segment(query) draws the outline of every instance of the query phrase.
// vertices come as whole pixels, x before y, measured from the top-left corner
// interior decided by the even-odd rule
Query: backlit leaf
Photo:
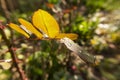
[[[23,26],[24,24],[24,27],[27,27],[25,28],[35,34],[38,38],[42,38],[42,34],[34,27],[33,26],[32,24],[25,20],[20,18],[19,21]]]
[[[60,31],[59,26],[57,22],[52,15],[51,15],[46,11],[40,9],[36,11],[35,11],[32,18],[32,23],[34,24],[32,24],[29,22],[25,20],[20,18],[19,21],[21,23],[20,28],[18,25],[11,23],[9,25],[10,27],[23,34],[27,37],[29,37],[27,33],[32,34],[30,33],[34,33],[39,39],[45,38],[44,39],[48,38],[46,39],[60,39],[66,37],[67,37],[73,40],[77,39],[78,35],[73,33],[66,33],[68,34],[64,33],[60,33]]]
[[[31,36],[28,34],[17,25],[13,23],[9,23],[11,24],[8,24],[11,28],[17,31],[22,34],[28,38]]]
[[[73,33],[62,33],[58,34],[55,38],[60,39],[65,37],[69,38],[73,40],[77,39],[78,35]]]
[[[40,9],[34,13],[33,16],[32,20],[34,25],[36,25],[34,26],[43,32],[43,33],[47,34],[50,38],[54,38],[55,36],[59,34],[59,26],[55,19],[53,18],[55,17],[53,17],[47,12],[43,10]]]

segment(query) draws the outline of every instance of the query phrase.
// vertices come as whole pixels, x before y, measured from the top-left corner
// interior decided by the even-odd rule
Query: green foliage
[[[79,16],[78,16],[75,21],[73,25],[72,26],[72,27],[75,33],[76,31],[79,35],[81,41],[86,41],[86,43],[88,39],[89,41],[95,34],[95,29],[97,28],[98,22],[99,21],[94,21],[88,20]]]
[[[6,22],[6,19],[2,16],[0,14],[0,20],[4,22]]]
[[[0,79],[3,80],[9,80],[11,77],[12,76],[9,70],[4,70],[4,72],[1,68],[0,70]],[[6,66],[8,65],[3,65]]]
[[[52,41],[52,43],[48,41],[43,41],[41,42],[42,48],[42,52],[40,51],[38,51],[33,54],[28,58],[28,62],[27,71],[29,75],[30,78],[34,80],[39,79],[44,79],[46,74],[47,76],[48,74],[49,79],[52,80],[54,75],[56,75],[53,73],[55,73],[60,69],[62,69],[60,68],[64,69],[63,65],[60,60],[60,57],[59,58],[60,55],[63,56],[62,54],[58,54],[54,52],[57,51],[58,47],[56,46],[57,44],[55,46],[55,42],[53,43]],[[36,74],[35,76],[31,76],[34,74]],[[62,58],[61,60],[65,57],[61,57]],[[46,52],[43,52],[44,51]]]
[[[89,12],[90,10],[90,13],[92,13],[100,9],[104,9],[104,5],[106,1],[107,2],[106,0],[86,0],[86,5]]]
[[[60,0],[48,0],[49,3],[57,4],[59,1]]]

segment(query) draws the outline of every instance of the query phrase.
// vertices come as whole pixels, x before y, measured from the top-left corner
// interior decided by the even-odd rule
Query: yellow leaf
[[[37,28],[43,32],[43,33],[48,35],[50,38],[54,38],[55,36],[59,34],[59,26],[55,19],[53,18],[55,17],[53,17],[47,12],[43,10],[40,9],[34,13],[32,19],[33,23],[35,26]]]
[[[21,24],[28,30],[33,33],[39,38],[41,39],[42,38],[42,34],[34,27],[33,26],[32,24],[25,20],[20,18],[21,19],[18,19]]]
[[[9,24],[8,25],[8,26],[22,34],[28,38],[31,36],[28,34],[17,25],[12,23],[11,23]]]
[[[43,34],[47,34],[49,38],[53,38],[60,39],[66,37],[67,37],[73,40],[77,39],[78,35],[76,34],[70,33],[66,34],[64,33],[60,33],[60,31],[59,26],[57,22],[54,18],[55,17],[51,17],[53,16],[51,15],[47,12],[43,10],[39,9],[38,11],[34,12],[32,19],[32,21],[35,27],[39,29],[39,30],[43,32]]]
[[[60,31],[59,26],[57,22],[52,15],[51,15],[47,12],[43,10],[39,9],[40,10],[35,11],[32,18],[33,25],[29,22],[25,20],[20,18],[19,21],[22,25],[21,27],[24,27],[21,29],[18,25],[11,23],[9,25],[10,27],[21,33],[27,37],[31,37],[26,33],[28,32],[29,34],[29,30],[32,34],[33,33],[40,39],[48,37],[46,38],[51,39],[60,39],[66,37],[67,37],[73,40],[77,39],[78,35],[73,33],[66,33],[68,34],[64,33],[60,33]],[[25,30],[24,28],[25,26]],[[39,30],[41,31],[38,31]]]
[[[54,38],[59,39],[66,37],[69,38],[73,40],[77,39],[78,35],[73,33],[61,33],[59,34]]]

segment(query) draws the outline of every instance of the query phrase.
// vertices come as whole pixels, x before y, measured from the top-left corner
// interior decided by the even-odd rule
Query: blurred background
[[[4,31],[7,37],[12,44],[14,48],[14,52],[16,53],[17,57],[20,61],[18,63],[19,67],[24,70],[25,73],[29,80],[120,80],[120,0],[0,0],[0,22],[5,25]],[[77,43],[82,47],[90,53],[88,54],[96,55],[103,58],[103,60],[97,66],[89,65],[88,65],[84,62],[76,55],[72,52],[68,50],[65,46],[61,44],[56,40],[36,40],[35,38],[29,39],[27,39],[22,35],[14,30],[10,29],[7,25],[8,23],[13,22],[19,25],[18,18],[23,18],[29,21],[31,21],[32,16],[34,12],[39,9],[41,9],[45,10],[51,14],[57,21],[60,27],[61,31],[61,32],[70,33],[75,33],[79,35],[78,39],[74,41]],[[12,62],[9,62],[9,63],[1,61],[0,64],[0,80],[20,80],[20,76]],[[1,33],[0,35],[0,60],[6,60],[11,59],[11,55],[4,40],[3,39]]]

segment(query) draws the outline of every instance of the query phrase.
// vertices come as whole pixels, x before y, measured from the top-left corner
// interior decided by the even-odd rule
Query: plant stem
[[[0,32],[2,36],[2,37],[6,44],[8,48],[12,58],[14,66],[16,67],[18,72],[19,72],[21,80],[28,80],[28,79],[25,75],[23,70],[18,66],[16,54],[14,52],[12,48],[12,44],[10,42],[7,38],[3,29],[0,28]]]

